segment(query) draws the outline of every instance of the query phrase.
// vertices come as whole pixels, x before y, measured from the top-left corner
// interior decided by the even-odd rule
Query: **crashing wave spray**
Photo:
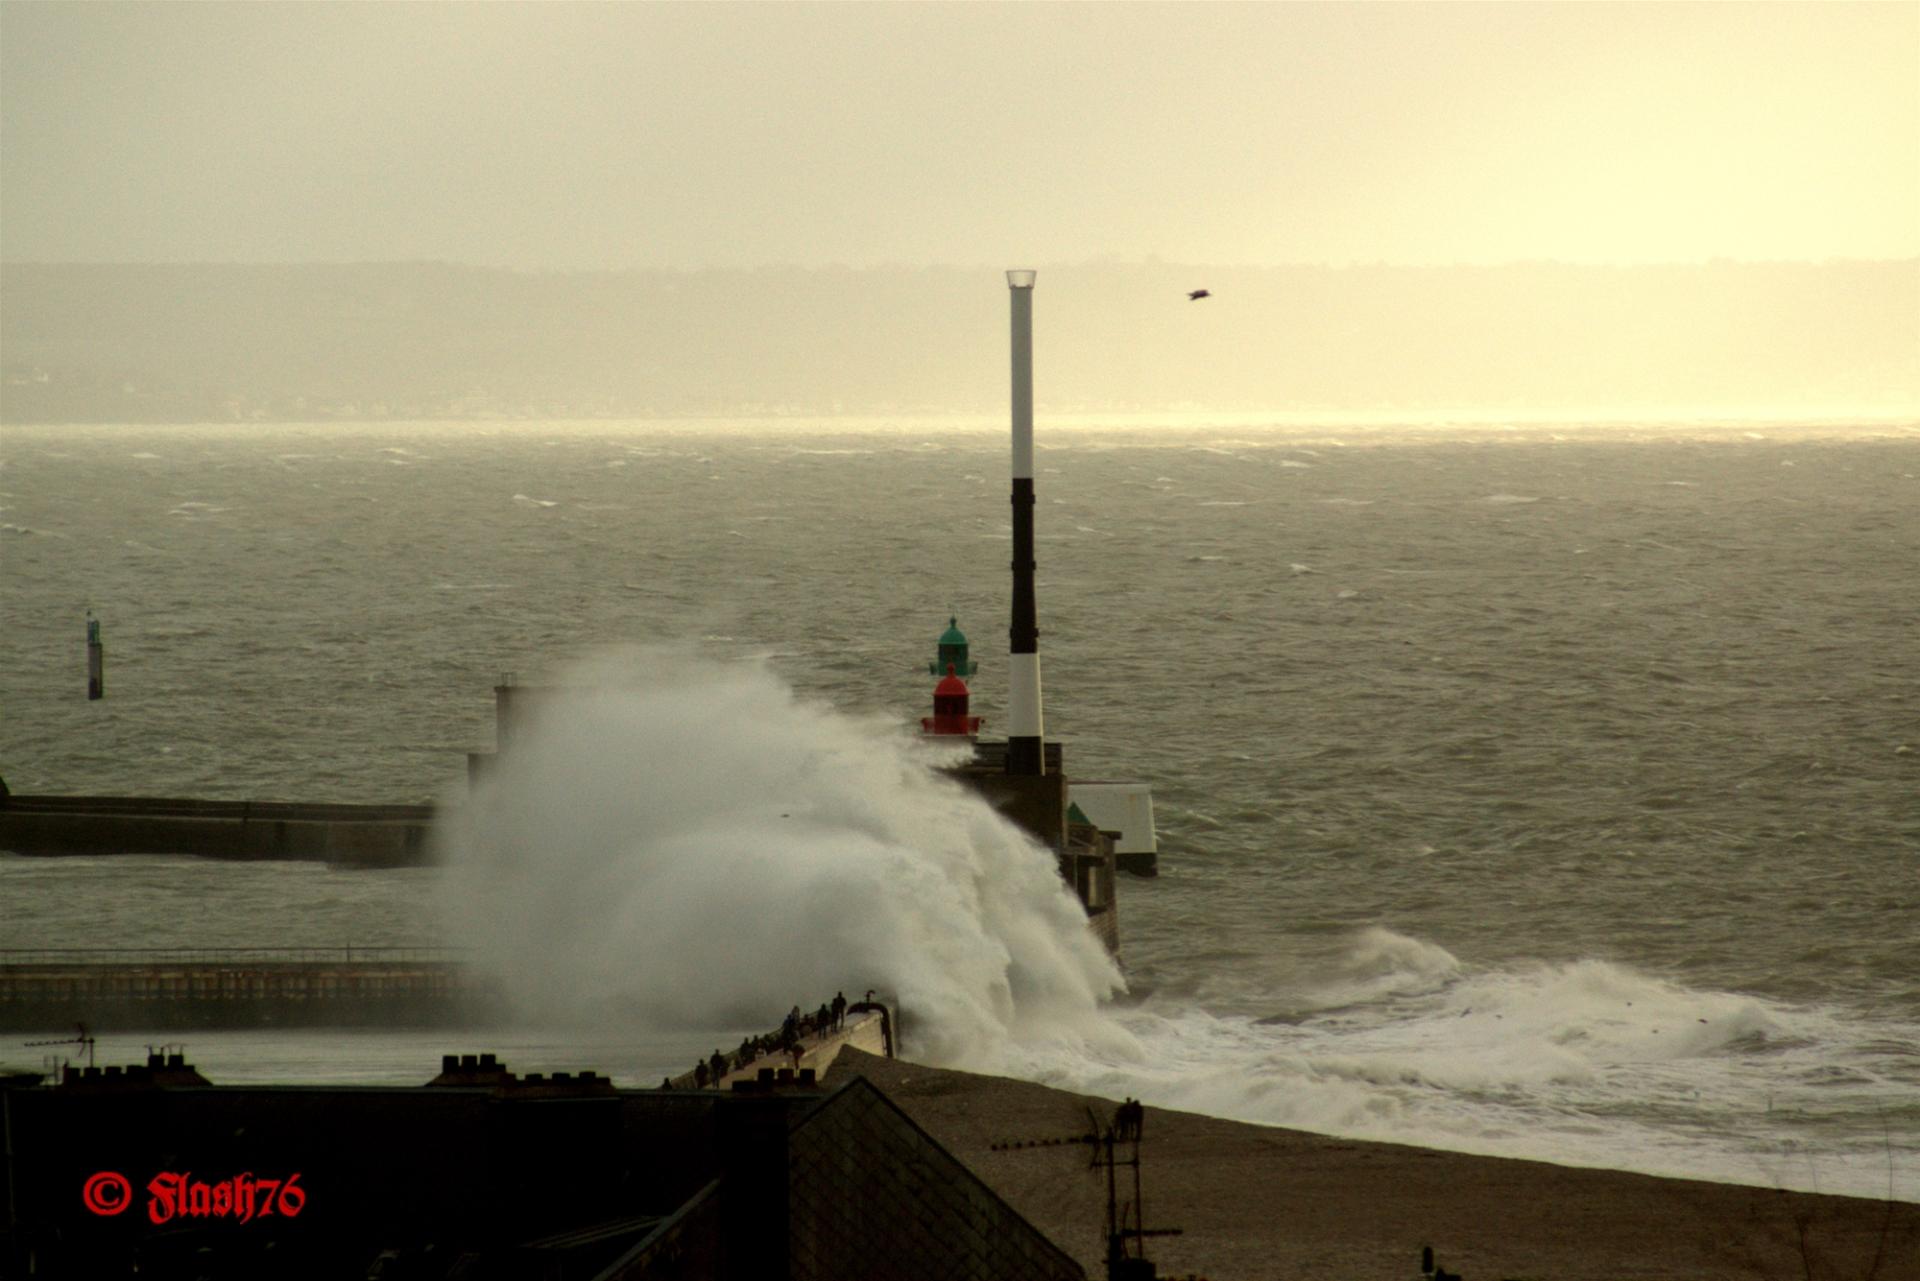
[[[1210,1012],[1179,999],[1111,1007],[1122,980],[1044,851],[972,792],[935,773],[899,729],[805,703],[762,667],[647,652],[585,664],[516,726],[510,753],[441,835],[462,934],[529,1016],[635,1032],[769,1027],[790,1005],[879,988],[905,1011],[906,1052],[915,1059],[1260,1123],[1512,1156],[1880,1195],[1896,1171],[1899,1195],[1912,1196],[1911,1143],[1884,1144],[1878,1128],[1852,1147],[1826,1140],[1819,1165],[1777,1164],[1803,1141],[1801,1118],[1838,1110],[1903,1118],[1908,1029],[1678,986],[1602,961],[1473,968],[1435,944],[1377,928],[1358,930],[1274,1019]]]
[[[594,659],[567,674],[515,729],[513,747],[440,834],[455,924],[524,1014],[634,1025],[757,1027],[836,990],[889,992],[903,1008],[908,1050],[924,1061],[979,1068],[1002,1065],[1013,1042],[1126,1041],[1098,1007],[1123,981],[1056,872],[1053,857],[969,790],[935,773],[898,729],[802,702],[766,669],[656,651]]]

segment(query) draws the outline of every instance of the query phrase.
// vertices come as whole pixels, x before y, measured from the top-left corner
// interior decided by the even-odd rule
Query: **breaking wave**
[[[795,1002],[877,988],[901,1004],[911,1051],[934,1063],[989,1068],[1001,1065],[1014,1042],[1109,1045],[1126,1039],[1099,1006],[1122,986],[1118,969],[1090,933],[1048,854],[969,790],[941,777],[898,730],[803,702],[762,667],[653,651],[603,658],[569,672],[514,732],[509,756],[440,835],[450,866],[453,916],[523,1011],[590,1021],[760,1026]]]
[[[510,754],[437,834],[452,872],[444,881],[456,927],[528,1018],[636,1033],[767,1026],[792,1004],[875,989],[898,1005],[907,1057],[1227,1118],[1374,1139],[1659,1173],[1875,1193],[1890,1177],[1880,1148],[1866,1143],[1810,1172],[1783,1164],[1783,1117],[1841,1107],[1884,1113],[1892,1051],[1918,1029],[1867,1029],[1842,1014],[1686,986],[1601,959],[1474,968],[1436,943],[1377,926],[1354,929],[1273,1017],[1217,1013],[1172,995],[1133,999],[1043,850],[972,792],[936,772],[937,755],[890,723],[853,718],[799,698],[760,663],[729,663],[658,650],[610,655],[568,671],[510,731]],[[1712,1134],[1674,1119],[1715,1117]]]

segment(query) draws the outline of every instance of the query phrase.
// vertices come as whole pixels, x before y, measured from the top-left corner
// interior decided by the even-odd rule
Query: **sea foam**
[[[1118,968],[1093,937],[1048,854],[972,792],[937,774],[899,729],[803,702],[759,664],[726,664],[655,650],[603,657],[570,671],[515,732],[511,753],[442,830],[454,920],[524,1013],[598,1023],[769,1027],[795,1002],[807,1008],[841,990],[852,1000],[875,988],[901,1005],[908,1048],[926,1061],[961,1066],[1000,1066],[1015,1043],[1124,1043],[1099,1006],[1122,985]]]

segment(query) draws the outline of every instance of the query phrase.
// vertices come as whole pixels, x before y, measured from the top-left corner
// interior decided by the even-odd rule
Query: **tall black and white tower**
[[[1032,402],[1032,293],[1036,275],[1034,270],[1008,270],[1007,275],[1011,301],[1011,365],[1013,589],[1010,637],[1010,662],[1008,695],[1009,739],[1006,769],[1009,774],[1038,776],[1045,774],[1041,685],[1035,600],[1034,485]]]

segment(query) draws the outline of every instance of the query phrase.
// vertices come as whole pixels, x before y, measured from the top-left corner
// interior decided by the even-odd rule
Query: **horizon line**
[[[839,262],[816,264],[781,261],[744,265],[529,266],[431,257],[381,258],[223,259],[204,258],[128,259],[57,259],[0,257],[0,268],[133,268],[442,267],[526,275],[712,274],[769,272],[846,273],[937,271],[1000,273],[1005,268],[998,264],[951,262],[851,264]],[[1847,265],[1920,266],[1920,253],[1901,256],[1828,256],[1813,258],[1720,256],[1634,260],[1538,257],[1480,261],[1405,261],[1382,259],[1343,261],[1242,262],[1169,260],[1153,256],[1127,259],[1104,257],[1041,264],[1036,270],[1065,270],[1147,268],[1207,271],[1368,270],[1494,270],[1541,267],[1615,269],[1730,266],[1838,266]]]

